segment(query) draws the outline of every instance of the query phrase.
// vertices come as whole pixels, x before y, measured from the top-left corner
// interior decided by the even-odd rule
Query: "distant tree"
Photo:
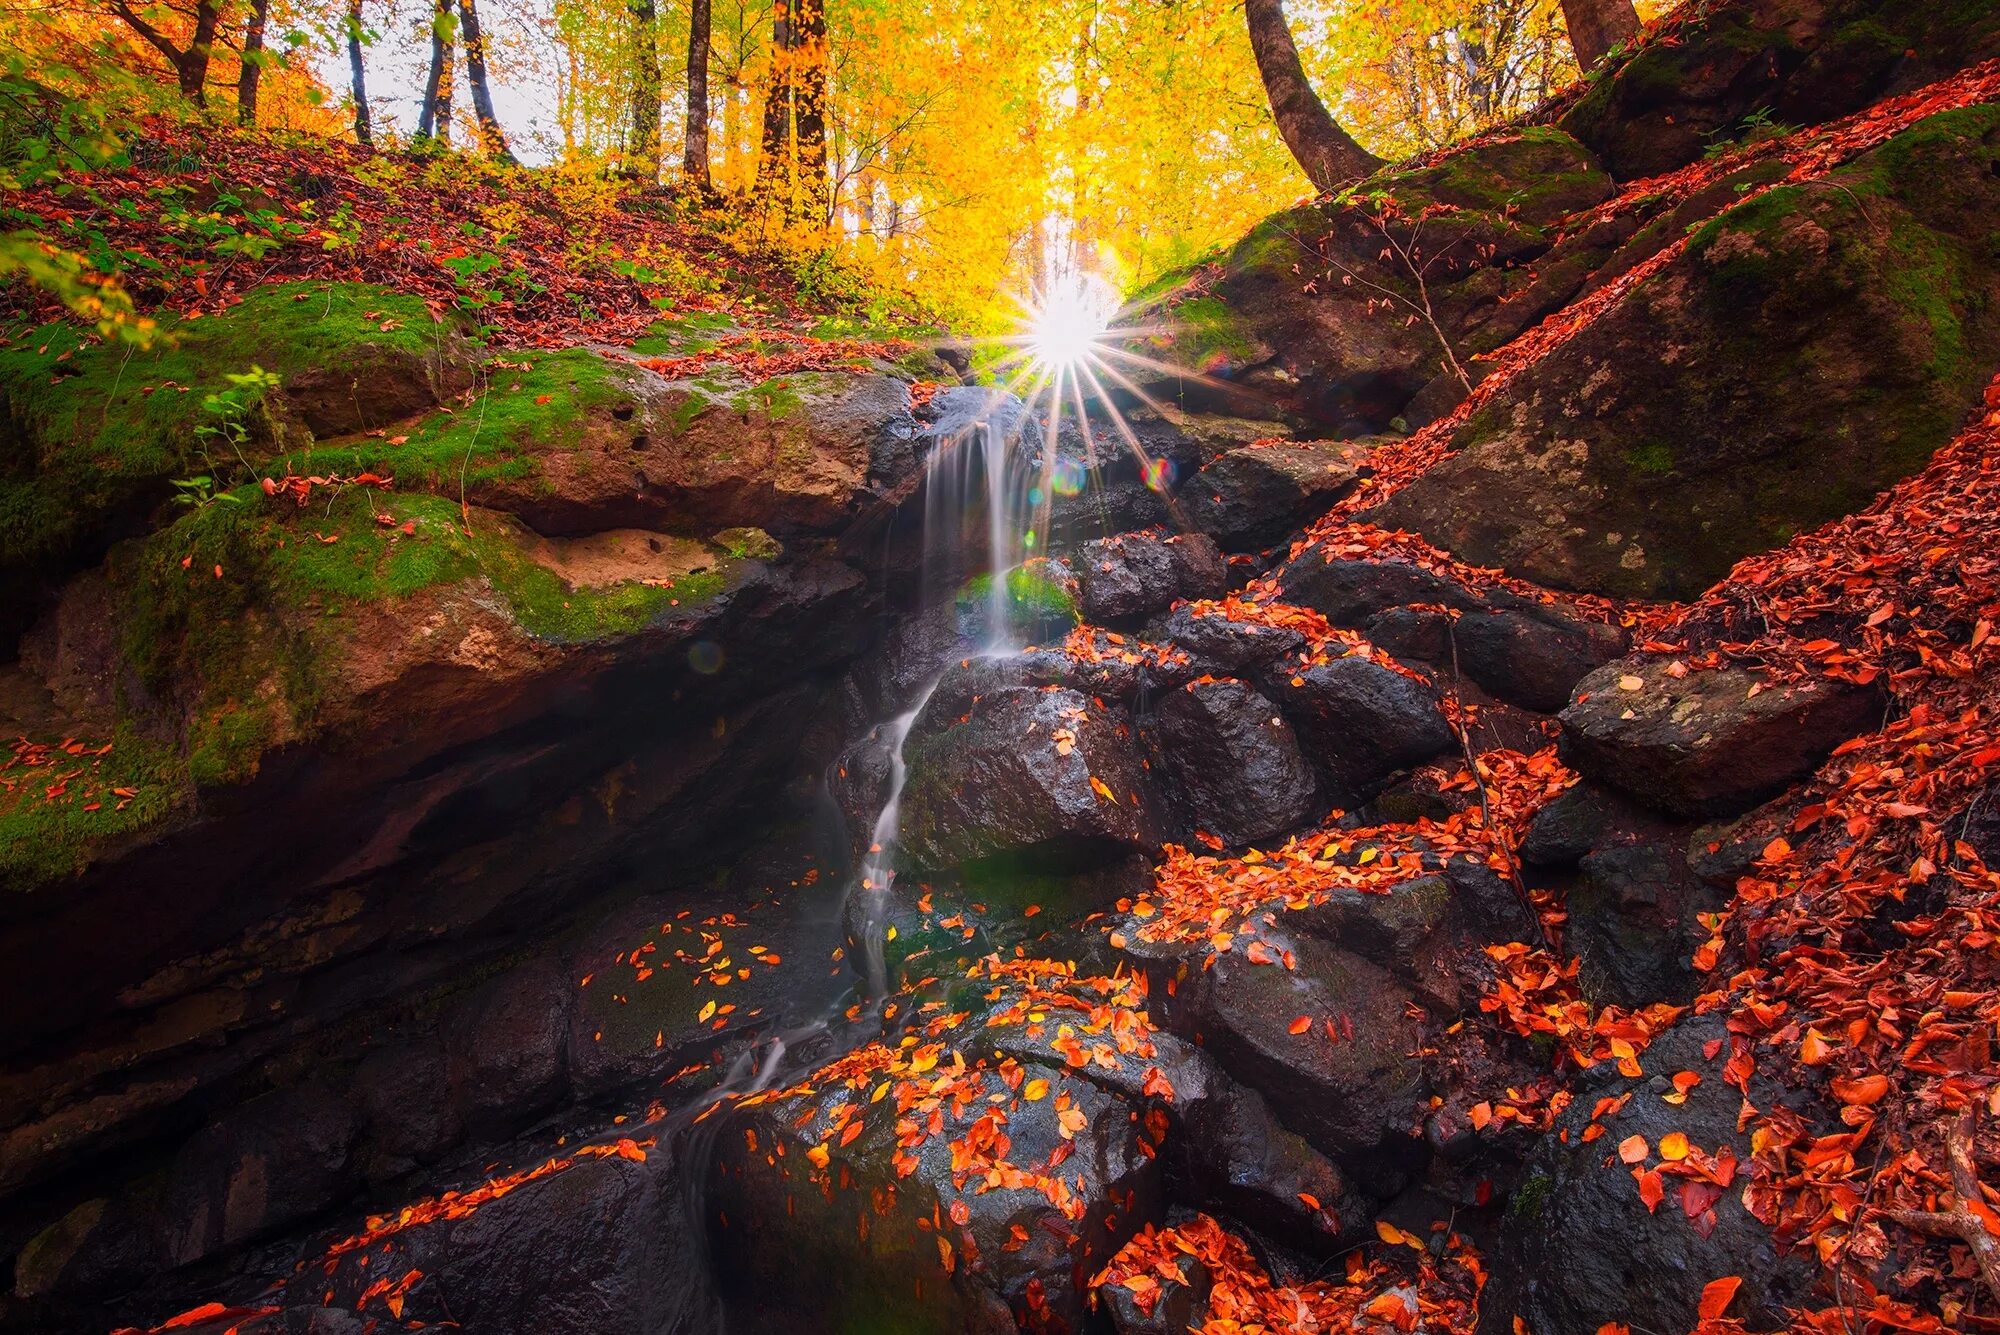
[[[423,101],[415,134],[416,139],[449,143],[451,134],[454,71],[452,58],[457,22],[452,12],[452,0],[435,0],[430,37],[430,60]]]
[[[252,128],[256,125],[259,82],[265,59],[265,32],[268,19],[269,0],[252,0],[242,41],[237,96],[239,124]]]
[[[690,187],[705,194],[713,191],[709,153],[709,109],[708,76],[712,27],[711,0],[691,0],[687,66],[687,102],[683,164],[684,178]]]
[[[365,81],[363,46],[365,34],[362,11],[362,0],[349,0],[344,24],[350,75],[354,131],[357,143],[372,146],[372,127]]]
[[[111,0],[111,11],[165,58],[174,71],[180,94],[197,105],[205,106],[207,74],[220,17],[220,9],[215,0],[197,0],[191,36],[185,47],[177,46],[173,40],[134,10],[126,0]]]
[[[773,49],[770,79],[765,103],[757,182],[758,196],[781,205],[788,219],[821,227],[830,219],[826,106],[831,71],[824,0],[778,0],[773,22]]]
[[[627,173],[650,183],[658,180],[661,154],[662,75],[659,52],[659,27],[656,0],[628,0],[633,69],[631,105],[626,158]]]
[[[1291,153],[1316,189],[1328,193],[1363,177],[1381,165],[1381,161],[1362,147],[1333,119],[1307,79],[1280,0],[1245,0],[1245,13],[1254,54],[1277,127]]]
[[[514,160],[495,112],[489,83],[485,41],[480,24],[475,0],[458,0],[468,77],[476,117],[485,150],[507,163]]]
[[[1615,47],[1631,44],[1639,34],[1642,24],[1631,0],[1560,0],[1577,65],[1586,72],[1593,70]]]

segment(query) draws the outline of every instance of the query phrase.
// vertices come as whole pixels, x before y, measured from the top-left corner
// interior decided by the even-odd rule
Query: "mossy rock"
[[[1061,637],[1082,620],[1075,593],[1051,573],[1047,562],[1038,560],[1006,572],[1004,579],[1004,615],[1008,629],[1037,640]],[[958,592],[955,604],[967,634],[976,639],[997,629],[989,625],[994,615],[994,576],[985,573],[967,582]]]
[[[103,598],[114,630],[115,728],[109,753],[79,758],[72,800],[53,800],[34,781],[0,784],[0,884],[29,886],[73,874],[98,856],[193,809],[197,792],[251,782],[273,750],[357,735],[458,704],[467,690],[490,702],[515,682],[552,670],[568,650],[613,642],[694,614],[731,585],[733,562],[723,552],[692,562],[681,545],[639,546],[623,579],[599,552],[588,584],[564,578],[579,566],[507,515],[464,508],[446,497],[347,487],[302,507],[248,485],[112,552],[103,572],[74,581],[68,598]]]
[[[1378,190],[1394,198],[1405,212],[1413,214],[1435,205],[1513,217],[1539,228],[1604,201],[1612,193],[1612,182],[1591,152],[1570,135],[1555,127],[1533,126],[1492,139],[1474,143],[1422,168],[1384,173],[1361,186],[1356,192],[1363,200]]]
[[[238,447],[253,456],[326,435],[381,426],[432,406],[465,381],[468,347],[454,324],[437,320],[421,299],[365,284],[292,283],[254,289],[235,307],[198,318],[164,319],[158,343],[143,351],[103,342],[63,323],[18,332],[0,351],[0,573],[62,565],[139,523],[145,510],[166,495],[168,478],[234,469]],[[254,366],[278,376],[279,390],[269,396],[247,395],[240,443],[215,435],[222,417],[208,405],[208,395],[230,389],[226,376]]]
[[[1546,584],[1625,596],[1689,598],[1725,574],[1733,561],[1864,506],[1879,492],[1917,470],[1965,423],[2000,356],[2000,273],[1994,265],[2000,181],[1990,169],[2000,107],[1986,105],[1930,117],[1821,181],[1769,188],[1700,226],[1673,263],[1520,377],[1454,435],[1456,454],[1370,515],[1376,523],[1413,528],[1475,563],[1498,565]]]

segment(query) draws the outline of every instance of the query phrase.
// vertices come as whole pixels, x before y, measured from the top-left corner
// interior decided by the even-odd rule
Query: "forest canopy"
[[[85,119],[96,133],[139,115],[209,119],[289,134],[468,153],[632,190],[659,190],[733,236],[839,266],[873,287],[906,294],[924,311],[969,324],[1000,314],[1052,270],[1087,270],[1131,292],[1231,241],[1260,217],[1314,191],[1272,118],[1240,0],[1066,0],[1028,6],[984,0],[485,0],[172,0],[37,0],[0,13],[10,139],[29,139],[28,164],[95,150],[73,140]],[[1342,127],[1376,156],[1393,159],[1436,148],[1524,112],[1579,74],[1559,0],[1295,0],[1283,10],[1308,80]],[[47,117],[51,98],[72,99],[84,110]]]

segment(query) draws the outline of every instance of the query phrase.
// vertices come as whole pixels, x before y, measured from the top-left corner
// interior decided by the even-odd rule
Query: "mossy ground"
[[[370,285],[293,283],[252,290],[239,305],[209,317],[164,320],[161,339],[145,351],[94,341],[67,324],[21,330],[0,346],[0,398],[7,420],[0,446],[0,569],[61,557],[116,510],[169,477],[204,472],[203,451],[222,449],[199,433],[216,416],[203,405],[208,394],[229,388],[225,376],[257,366],[280,376],[344,362],[366,349],[424,358],[438,355],[445,332],[420,299]],[[280,424],[255,418],[246,425],[266,449],[283,433]]]
[[[82,754],[62,756],[57,764],[0,768],[0,889],[27,888],[75,875],[87,863],[92,851],[159,826],[184,806],[188,796],[187,764],[175,750],[142,736],[131,727],[120,727],[109,740],[109,752],[94,754],[107,739],[74,738]]]
[[[469,399],[432,413],[405,428],[280,451],[268,460],[269,470],[281,474],[354,476],[367,471],[395,477],[400,489],[428,489],[456,495],[461,487],[534,476],[537,454],[581,445],[590,413],[636,404],[618,369],[587,348],[496,355],[480,367]]]

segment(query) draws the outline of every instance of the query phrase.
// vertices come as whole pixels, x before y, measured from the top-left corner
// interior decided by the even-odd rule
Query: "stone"
[[[1072,562],[1079,588],[1078,607],[1087,622],[1105,625],[1125,624],[1165,610],[1181,599],[1216,598],[1227,590],[1228,574],[1213,539],[1202,533],[1185,534],[1169,538],[1153,532],[1137,532],[1085,543],[1077,551]]]
[[[941,689],[919,718],[903,750],[909,774],[902,804],[901,847],[919,866],[940,869],[1006,853],[1044,862],[1102,861],[1126,848],[1155,849],[1161,829],[1152,778],[1142,766],[1130,721],[1123,712],[1070,689],[1011,686],[978,697],[963,716],[951,713],[954,704]]]
[[[452,1105],[469,1130],[510,1131],[525,1118],[551,1107],[568,1092],[567,1038],[576,982],[553,962],[537,961],[499,977],[469,1000],[445,1027]]]
[[[1721,1015],[1688,1018],[1660,1036],[1641,1054],[1642,1077],[1621,1078],[1607,1062],[1585,1075],[1569,1109],[1539,1144],[1521,1172],[1500,1231],[1502,1250],[1493,1263],[1494,1283],[1482,1300],[1482,1333],[1504,1335],[1517,1317],[1536,1333],[1591,1335],[1605,1322],[1630,1320],[1641,1313],[1659,1330],[1692,1329],[1703,1285],[1727,1275],[1744,1280],[1729,1313],[1753,1329],[1782,1326],[1786,1307],[1820,1307],[1827,1299],[1815,1289],[1821,1272],[1808,1251],[1782,1253],[1770,1230],[1751,1216],[1742,1204],[1741,1183],[1750,1163],[1749,1136],[1736,1127],[1742,1096],[1722,1075],[1731,1044]],[[1640,1198],[1631,1170],[1612,1150],[1630,1135],[1643,1136],[1650,1152],[1642,1167],[1659,1168],[1659,1140],[1669,1132],[1680,1132],[1707,1154],[1731,1153],[1738,1164],[1737,1184],[1712,1201],[1713,1220],[1692,1221],[1681,1205],[1685,1179],[1666,1176],[1667,1199],[1651,1212]],[[1749,1099],[1761,1109],[1797,1100],[1763,1077],[1752,1077]],[[1629,1101],[1603,1118],[1604,1134],[1586,1143],[1581,1135],[1599,1101],[1629,1094]],[[1702,1077],[1679,1107],[1662,1101],[1670,1077],[1685,1070]],[[1721,1045],[1713,1058],[1704,1051],[1711,1041]]]
[[[1306,755],[1322,777],[1325,795],[1337,806],[1352,807],[1381,789],[1394,775],[1452,749],[1456,740],[1429,686],[1362,656],[1349,656],[1288,671],[1282,664],[1267,672],[1263,684],[1297,732]]]
[[[1623,597],[1690,599],[1727,574],[1734,562],[1864,506],[1885,488],[1919,470],[1977,406],[2000,351],[2000,279],[1984,249],[2000,196],[1987,139],[2000,124],[2000,107],[1933,115],[1812,184],[1785,184],[1742,201],[1695,230],[1682,252],[1549,355],[1530,365],[1454,431],[1445,460],[1361,518],[1386,528],[1407,528],[1474,565],[1495,566],[1547,586]]]
[[[1182,606],[1151,625],[1147,637],[1187,654],[1188,662],[1176,671],[1187,681],[1202,675],[1233,676],[1266,667],[1282,659],[1295,658],[1305,647],[1305,637],[1294,629],[1257,622],[1233,620],[1217,611],[1201,611]]]
[[[1355,446],[1333,442],[1269,442],[1233,448],[1203,467],[1181,489],[1176,499],[1194,526],[1229,550],[1256,550],[1275,543],[1320,514],[1353,489],[1359,476],[1353,461],[1360,451]]]
[[[1643,805],[1681,817],[1724,816],[1744,811],[1810,773],[1840,742],[1882,723],[1882,688],[1829,680],[1800,684],[1777,683],[1740,668],[1699,669],[1674,677],[1670,659],[1640,656],[1612,663],[1583,678],[1572,704],[1561,713],[1560,754],[1565,763],[1599,784],[1616,789]]]
[[[1565,943],[1577,958],[1579,990],[1594,1003],[1634,1009],[1657,1002],[1681,1003],[1691,999],[1701,982],[1690,961],[1693,950],[1707,935],[1695,915],[1722,907],[1722,894],[1695,878],[1685,859],[1683,839],[1619,841],[1596,849],[1580,860],[1581,878],[1568,890]]]
[[[1410,562],[1398,559],[1362,560],[1329,557],[1323,548],[1310,544],[1279,571],[1276,577],[1279,593],[1285,601],[1316,610],[1336,626],[1360,628],[1385,611],[1415,604],[1440,604],[1466,611],[1477,610],[1480,601],[1459,585]]]
[[[1307,822],[1315,813],[1316,782],[1292,729],[1269,699],[1239,680],[1196,680],[1166,695],[1156,706],[1155,722],[1164,768],[1176,786],[1189,822],[1234,847],[1287,833]]]

